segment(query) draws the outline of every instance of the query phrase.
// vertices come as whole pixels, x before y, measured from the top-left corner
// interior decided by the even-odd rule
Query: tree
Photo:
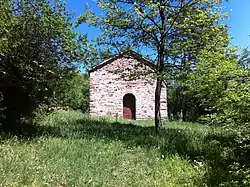
[[[3,126],[11,128],[24,117],[29,115],[39,104],[48,102],[49,98],[53,96],[53,88],[51,82],[58,80],[57,78],[62,75],[65,67],[70,67],[72,61],[80,61],[84,56],[84,47],[86,40],[84,36],[80,36],[73,32],[72,14],[67,11],[63,2],[57,0],[52,3],[48,0],[42,0],[38,1],[32,0],[12,0],[10,1],[0,1],[1,10],[0,15],[0,59],[1,63],[0,70],[0,100],[1,122]]]
[[[88,112],[89,100],[89,80],[88,75],[75,71],[70,71],[72,72],[65,73],[64,76],[58,78],[59,80],[52,83],[54,88],[54,96],[53,98],[56,105],[65,106],[69,107],[72,109],[76,110],[80,110],[84,112]]]
[[[188,62],[194,56],[192,52],[199,52],[201,48],[208,44],[214,45],[216,39],[220,42],[228,39],[221,37],[221,33],[225,33],[226,27],[218,25],[223,16],[221,12],[214,10],[217,4],[222,1],[202,0],[161,0],[157,1],[149,0],[100,0],[96,2],[105,14],[97,16],[90,9],[86,8],[85,12],[79,20],[79,23],[86,22],[93,26],[97,27],[102,31],[102,35],[98,40],[98,44],[119,49],[123,49],[129,47],[140,52],[145,51],[152,53],[151,58],[156,57],[155,69],[157,82],[155,92],[155,128],[157,132],[163,127],[160,112],[160,100],[161,86],[165,76],[166,69],[181,66],[187,66]]]
[[[237,56],[235,50],[229,48],[225,48],[223,52],[219,52],[213,53],[207,50],[203,50],[199,57],[199,64],[194,72],[188,75],[188,78],[186,82],[186,86],[188,87],[188,92],[195,95],[196,100],[199,100],[201,104],[206,110],[208,112],[209,120],[212,124],[234,124],[238,125],[248,123],[250,119],[248,110],[250,101],[249,88],[249,82],[250,72],[242,67],[238,65],[238,61]]]
[[[199,102],[206,111],[206,115],[202,116],[201,119],[204,123],[211,125],[221,125],[225,131],[222,132],[232,135],[233,139],[225,140],[232,145],[231,149],[233,150],[234,154],[231,165],[229,167],[233,176],[232,179],[232,184],[240,186],[249,186],[250,184],[249,178],[250,168],[249,158],[250,150],[250,115],[249,111],[250,103],[250,71],[247,69],[239,65],[239,60],[237,57],[237,50],[229,48],[223,48],[225,49],[215,53],[204,49],[198,57],[199,63],[197,66],[195,71],[189,74],[185,85],[188,89],[187,93],[194,96],[195,100],[199,101]]]
[[[242,67],[250,69],[250,50],[248,48],[244,48],[241,53],[240,56],[239,61],[239,65],[243,66]]]

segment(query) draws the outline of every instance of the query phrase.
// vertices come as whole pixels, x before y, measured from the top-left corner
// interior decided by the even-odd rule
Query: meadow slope
[[[226,184],[231,178],[228,166],[233,157],[232,146],[227,140],[232,137],[224,133],[218,128],[207,127],[199,124],[171,122],[165,122],[165,128],[160,135],[155,135],[153,121],[128,121],[105,118],[93,118],[76,111],[57,111],[41,118],[38,123],[27,131],[25,131],[23,137],[2,135],[0,147],[0,185],[15,186],[134,186],[218,186],[221,184]]]

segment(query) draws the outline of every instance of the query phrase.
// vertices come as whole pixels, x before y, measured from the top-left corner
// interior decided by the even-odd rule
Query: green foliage
[[[249,176],[250,178],[250,165],[248,157],[250,153],[250,138],[249,136],[250,132],[249,128],[250,122],[250,115],[249,111],[250,103],[250,71],[243,66],[239,66],[239,62],[235,54],[235,50],[228,49],[221,53],[212,53],[209,51],[203,51],[199,57],[199,64],[193,73],[189,75],[186,86],[188,87],[188,93],[194,95],[196,100],[198,100],[205,109],[208,114],[201,119],[204,120],[208,123],[214,125],[223,125],[227,129],[237,134],[235,138],[236,150],[237,155],[234,163],[229,166],[233,169],[237,179],[241,178],[245,178],[244,185],[246,186],[250,186]],[[235,186],[240,181],[236,181]]]
[[[97,4],[105,13],[97,16],[89,7],[85,7],[85,12],[78,20],[78,24],[85,23],[98,28],[102,31],[100,36],[96,42],[111,52],[127,49],[132,49],[142,53],[142,49],[150,51],[150,55],[146,54],[151,59],[159,61],[162,54],[166,59],[161,66],[168,64],[178,63],[182,60],[185,53],[190,53],[194,59],[196,54],[205,46],[209,45],[212,51],[215,46],[228,44],[229,37],[227,33],[227,26],[218,23],[229,15],[223,12],[217,5],[222,1],[199,0],[193,1],[163,1],[156,2],[142,1],[124,1],[120,0],[110,1],[98,0]],[[157,72],[160,74],[164,72]]]
[[[179,114],[180,108],[180,99],[179,97],[180,93],[179,95],[180,90],[178,85],[174,84],[170,85],[168,83],[168,90],[167,88],[168,92],[167,95],[168,107],[169,119],[172,120],[176,120],[180,119],[180,112]]]
[[[250,69],[250,50],[248,48],[244,48],[241,52],[239,60],[239,65],[243,66],[242,67]]]
[[[208,51],[203,51],[199,57],[198,56],[199,63],[194,72],[189,75],[187,83],[188,88],[188,92],[195,95],[196,99],[200,101],[202,106],[210,113],[213,120],[211,122],[215,124],[221,124],[225,123],[230,124],[244,124],[249,122],[250,118],[248,110],[249,106],[250,99],[249,90],[250,86],[249,81],[249,71],[239,66],[238,65],[238,61],[236,57],[235,52],[230,49],[221,53],[212,53]]]
[[[74,71],[66,76],[59,78],[59,80],[55,82],[54,89],[54,100],[57,105],[66,106],[68,106],[73,109],[78,110],[83,110],[81,111],[86,112],[88,111],[89,99],[89,80],[88,75],[84,75],[78,72]]]
[[[0,1],[1,10],[0,15],[0,59],[1,63],[0,72],[0,115],[1,119],[0,123],[12,128],[15,124],[20,122],[23,117],[29,116],[36,107],[43,103],[47,103],[53,94],[53,88],[51,82],[55,81],[63,72],[63,67],[68,66],[74,61],[80,61],[84,56],[84,46],[86,41],[84,36],[80,36],[73,32],[72,14],[67,11],[65,4],[58,0],[52,3],[47,0],[36,1],[34,0],[26,0],[22,1],[14,0],[12,1]]]

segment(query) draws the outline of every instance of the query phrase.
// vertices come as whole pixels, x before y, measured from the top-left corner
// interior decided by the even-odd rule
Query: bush
[[[69,74],[58,80],[59,81],[55,83],[55,91],[54,95],[55,103],[60,106],[67,106],[75,110],[81,110],[84,112],[88,112],[89,102],[89,80],[88,75],[79,73],[79,72],[74,71]]]
[[[49,0],[43,0],[39,1],[33,0],[15,0],[11,1],[1,1],[0,22],[0,61],[1,63],[0,70],[0,127],[11,129],[15,128],[16,124],[20,124],[24,118],[30,115],[39,105],[48,103],[52,99],[54,87],[51,83],[56,81],[65,71],[64,67],[70,67],[72,62],[76,62],[81,60],[84,56],[83,50],[84,38],[79,36],[73,31],[72,14],[66,11],[66,5],[59,0],[55,0],[52,4]]]
[[[236,133],[236,137],[232,140],[236,145],[236,153],[237,157],[231,167],[235,177],[231,180],[235,182],[234,186],[250,186],[250,163],[248,157],[250,153],[250,114],[249,110],[250,106],[250,70],[238,65],[238,61],[231,50],[227,50],[222,53],[212,53],[204,50],[199,58],[199,64],[196,68],[195,72],[189,75],[189,78],[187,82],[188,90],[189,94],[195,95],[196,99],[200,101],[203,106],[209,114],[202,117],[202,121],[210,125],[222,125],[228,131]]]

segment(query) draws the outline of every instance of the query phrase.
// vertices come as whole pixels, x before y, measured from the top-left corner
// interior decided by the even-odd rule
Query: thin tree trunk
[[[160,133],[158,132],[163,128],[163,124],[162,122],[160,110],[162,108],[160,107],[161,101],[160,103],[161,96],[162,80],[159,78],[157,78],[156,88],[155,93],[155,127],[156,133]]]
[[[157,134],[159,133],[162,128],[163,130],[163,124],[161,116],[161,92],[163,80],[161,79],[163,78],[157,77],[156,87],[155,92],[155,129]],[[161,48],[158,60],[158,76],[160,75],[161,76],[163,72],[164,68],[164,50],[165,49]]]
[[[181,108],[180,121],[185,121],[186,113],[186,97],[183,93],[185,89],[183,86],[181,89],[182,94],[181,92]]]
[[[186,97],[184,93],[185,89],[185,87],[183,86],[181,86],[181,106],[180,117],[180,121],[185,121],[186,113]],[[185,52],[182,60],[182,64],[184,68],[184,78],[186,78],[187,72],[185,72],[187,67],[186,68],[187,64],[187,54],[186,56]]]
[[[161,0],[158,2],[160,3],[159,10],[160,15],[161,19],[161,29],[160,33],[161,33],[159,42],[158,55],[158,60],[157,64],[158,68],[157,67],[158,72],[158,76],[160,75],[161,76],[164,71],[165,50],[165,46],[166,36],[165,37],[166,31],[166,18],[162,6],[164,2],[165,1]],[[159,133],[162,128],[163,130],[163,125],[161,115],[161,96],[162,82],[163,82],[162,78],[158,77],[157,77],[157,80],[155,94],[155,127],[156,133]]]
[[[159,133],[162,128],[163,130],[163,124],[161,116],[161,93],[162,85],[163,81],[161,77],[157,77],[156,87],[155,92],[155,127],[156,133]],[[161,76],[164,71],[164,56],[165,58],[164,51],[164,45],[162,45],[158,53],[158,75],[156,76]]]
[[[192,122],[194,123],[196,120],[196,113],[195,106],[193,98],[191,102],[192,103],[191,108],[191,114]]]

